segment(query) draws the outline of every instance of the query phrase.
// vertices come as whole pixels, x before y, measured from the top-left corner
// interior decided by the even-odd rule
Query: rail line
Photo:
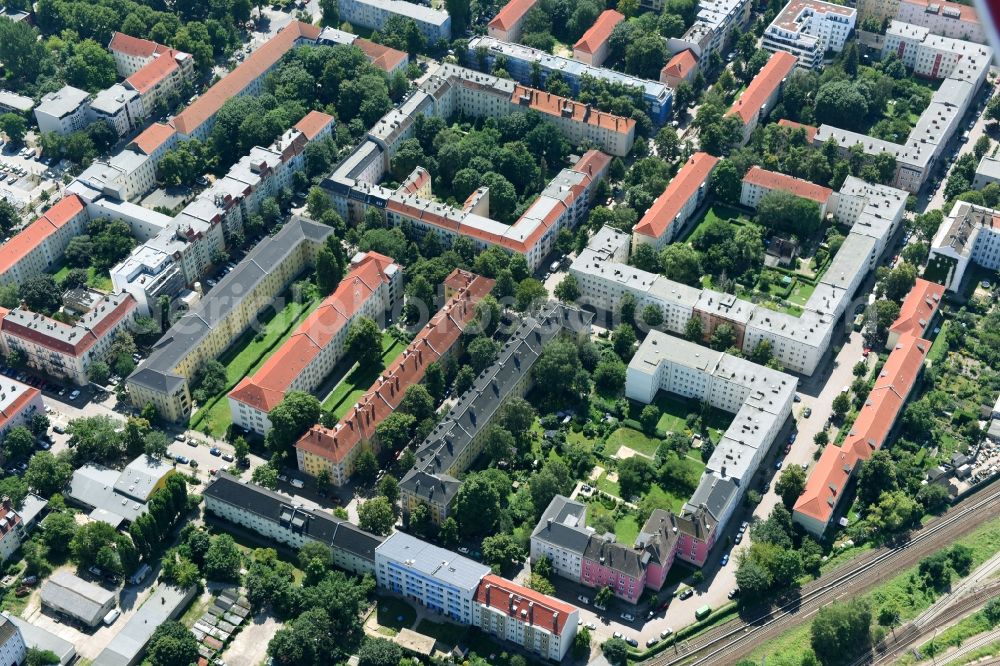
[[[915,564],[947,543],[979,526],[980,522],[973,519],[977,515],[991,511],[1000,503],[1000,485],[995,482],[979,493],[954,506],[947,514],[936,519],[914,534],[905,544],[869,551],[803,587],[799,596],[774,608],[763,610],[751,620],[736,619],[719,626],[677,646],[643,662],[643,666],[676,666],[682,664],[696,666],[733,663],[761,642],[807,620],[822,606],[841,598],[858,593]]]

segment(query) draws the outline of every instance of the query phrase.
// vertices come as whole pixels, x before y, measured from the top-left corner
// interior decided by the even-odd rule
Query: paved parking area
[[[236,636],[222,655],[222,659],[226,664],[235,665],[257,666],[264,663],[267,658],[267,646],[282,625],[273,615],[262,611],[253,616],[252,621],[246,624]]]

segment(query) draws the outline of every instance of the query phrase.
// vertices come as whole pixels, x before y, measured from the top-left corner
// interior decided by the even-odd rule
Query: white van
[[[298,489],[302,489],[305,485],[303,481],[297,478],[293,478],[292,480],[291,478],[290,484],[294,487]]]
[[[103,623],[108,626],[112,625],[121,615],[121,611],[116,608],[108,612],[103,619]]]

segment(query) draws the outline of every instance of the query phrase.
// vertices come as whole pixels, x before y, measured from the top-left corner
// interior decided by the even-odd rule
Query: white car
[[[108,612],[103,619],[104,624],[108,626],[112,625],[120,616],[122,612],[116,608]]]
[[[71,400],[75,400],[80,395],[80,391],[78,390],[74,390],[70,393],[69,398]]]

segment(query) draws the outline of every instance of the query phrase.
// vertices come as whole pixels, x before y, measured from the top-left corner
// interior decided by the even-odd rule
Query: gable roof
[[[161,123],[153,123],[141,133],[131,142],[130,147],[134,147],[144,154],[149,155],[153,154],[156,150],[172,137],[176,134],[176,130],[171,126]]]
[[[0,275],[11,269],[26,256],[37,248],[47,237],[66,224],[84,210],[84,203],[76,194],[70,194],[61,199],[32,223],[6,243],[0,246]]]
[[[815,126],[801,123],[786,119],[780,119],[777,124],[782,127],[794,129],[801,128],[805,130],[807,142],[811,145],[819,128]]]
[[[109,44],[108,49],[113,52],[121,53],[132,56],[144,58],[148,58],[160,53],[166,52],[169,48],[153,41],[136,37],[120,32],[115,32]]]
[[[828,202],[833,193],[832,189],[815,184],[808,181],[777,172],[764,169],[754,164],[743,178],[743,182],[758,186],[768,190],[778,190],[787,192],[796,196],[810,200],[822,205]]]
[[[697,152],[685,163],[635,227],[634,233],[660,239],[675,221],[681,210],[692,196],[696,195],[700,187],[706,184],[708,178],[718,162],[718,158],[704,152]]]
[[[409,57],[407,53],[390,47],[373,42],[363,38],[358,38],[352,44],[361,49],[370,60],[373,65],[387,72],[391,72],[402,63],[407,61]]]
[[[493,574],[487,574],[482,580],[476,591],[475,602],[502,612],[506,615],[519,621],[544,630],[556,635],[561,635],[568,619],[577,609],[570,605],[551,597],[509,581]]]
[[[690,74],[698,65],[698,59],[692,49],[684,49],[673,56],[665,65],[661,71],[660,79],[668,78],[687,79]]]
[[[939,306],[945,290],[943,286],[923,279],[919,277],[901,305],[899,316],[891,326],[889,330],[901,335],[907,333],[916,337],[924,334]]]
[[[608,9],[602,12],[591,27],[584,33],[574,46],[574,50],[579,50],[586,53],[595,54],[609,39],[615,26],[625,19],[624,15],[612,9]]]
[[[311,110],[301,119],[294,125],[295,129],[303,133],[306,138],[311,141],[328,127],[334,120],[333,116],[316,110]]]
[[[765,65],[750,83],[744,92],[734,103],[727,113],[739,115],[744,124],[749,124],[754,117],[758,114],[767,100],[794,68],[797,60],[795,56],[785,51],[778,51],[773,54]]]
[[[510,29],[525,16],[528,11],[536,4],[537,0],[510,0],[489,23],[489,27],[506,31]]]

